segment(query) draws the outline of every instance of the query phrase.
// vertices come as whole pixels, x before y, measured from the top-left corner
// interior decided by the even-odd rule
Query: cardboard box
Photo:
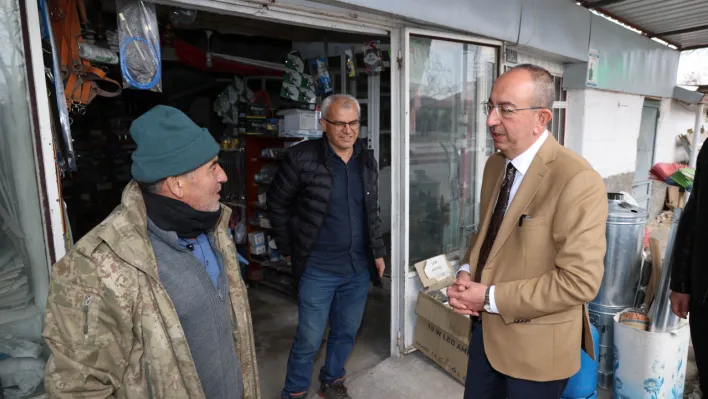
[[[263,232],[252,232],[248,234],[248,239],[251,246],[256,246],[265,245],[265,233]]]
[[[265,240],[265,233],[261,232],[251,232],[248,236],[250,253],[253,255],[262,255],[267,253],[267,248]]]
[[[685,191],[677,186],[668,186],[667,191],[666,201],[666,205],[669,209],[680,208],[684,208],[685,204]]]
[[[419,292],[416,307],[417,321],[414,336],[414,346],[426,356],[444,369],[460,382],[465,383],[468,359],[468,348],[471,331],[471,318],[455,313],[451,307],[439,301],[434,293],[451,285],[455,279],[455,271],[445,257],[441,255],[418,263],[415,266],[422,283],[425,289]]]
[[[262,245],[258,246],[250,246],[250,253],[253,255],[263,255],[267,253],[267,249],[265,245]]]

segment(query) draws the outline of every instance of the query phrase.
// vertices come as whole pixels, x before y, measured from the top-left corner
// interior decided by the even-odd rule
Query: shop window
[[[42,390],[42,378],[45,360],[42,356],[42,319],[48,283],[48,261],[46,255],[32,134],[28,94],[28,84],[20,16],[19,0],[0,1],[0,68],[0,333],[6,351],[0,350],[0,366],[3,370],[3,381],[23,381],[19,386],[9,387],[4,393],[13,397],[26,397]]]
[[[563,89],[563,76],[554,76],[555,95],[553,107],[553,118],[548,128],[552,135],[560,144],[564,144],[565,132],[565,126],[567,103],[567,91]]]
[[[497,76],[498,66],[498,50],[493,47],[411,35],[410,72],[410,200],[409,204],[410,264],[441,254],[460,254],[466,250],[472,232],[476,229],[479,199],[475,196],[481,177],[481,167],[493,150],[486,127],[486,120],[480,105],[490,96],[492,83]]]

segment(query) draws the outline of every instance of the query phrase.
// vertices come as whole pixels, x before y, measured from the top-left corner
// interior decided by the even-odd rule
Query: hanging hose
[[[124,80],[132,87],[143,90],[149,90],[156,86],[161,81],[161,66],[159,61],[161,57],[159,50],[146,39],[141,37],[136,37],[129,37],[123,41],[120,51],[120,65]],[[154,74],[152,80],[147,83],[141,83],[131,75],[125,55],[126,53],[127,46],[134,42],[141,42],[146,44],[150,49],[156,60],[156,69]]]
[[[160,43],[155,5],[141,0],[116,0],[120,49],[120,65],[123,78],[123,87],[161,92],[161,58]]]

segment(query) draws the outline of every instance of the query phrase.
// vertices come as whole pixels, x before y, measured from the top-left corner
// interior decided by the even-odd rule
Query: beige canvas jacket
[[[136,183],[132,181],[124,191],[121,203],[111,215],[79,241],[73,249],[53,267],[43,334],[52,353],[46,367],[45,386],[51,398],[205,398],[186,339],[173,303],[159,280],[156,260],[147,237],[147,217],[142,195]],[[260,391],[250,311],[245,287],[241,278],[235,247],[227,232],[231,210],[224,206],[215,236],[218,249],[223,256],[229,284],[230,301],[237,328],[233,333],[235,344],[242,366],[245,399],[260,399]]]

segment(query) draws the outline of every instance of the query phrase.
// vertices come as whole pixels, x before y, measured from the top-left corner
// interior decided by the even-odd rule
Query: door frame
[[[401,131],[400,98],[399,94],[402,81],[401,65],[397,62],[401,57],[401,27],[414,24],[387,17],[356,11],[357,18],[352,18],[352,11],[330,6],[325,10],[299,5],[270,3],[266,4],[243,0],[156,0],[157,4],[181,7],[254,19],[266,20],[284,24],[355,33],[389,36],[391,44],[391,106],[392,174],[390,183],[392,188],[391,219],[392,248],[391,293],[390,355],[399,356],[399,329],[402,304],[399,287],[396,281],[400,281],[402,267],[392,267],[400,261],[397,249],[403,232],[400,228],[400,194],[394,189],[400,182],[401,175],[400,164],[395,146],[400,145],[402,135],[393,133]],[[45,220],[47,238],[54,243],[46,248],[51,265],[66,254],[65,239],[64,211],[60,196],[60,178],[54,158],[54,143],[51,123],[50,104],[44,78],[44,67],[38,9],[33,4],[27,9],[30,38],[28,45],[32,51],[27,56],[32,62],[31,72],[35,83],[30,88],[35,100],[30,107],[37,115],[39,137],[36,150],[40,168],[44,171],[39,180],[45,203],[45,213],[50,215],[49,220]]]
[[[24,10],[23,23],[26,65],[28,77],[28,100],[32,116],[33,139],[35,147],[35,160],[45,234],[46,254],[48,261],[48,273],[51,273],[52,265],[66,254],[66,241],[64,225],[64,208],[60,193],[60,176],[56,163],[54,134],[53,136],[49,94],[46,83],[40,23],[41,16],[36,2],[21,2]]]
[[[653,131],[653,135],[650,164],[650,170],[656,161],[656,150],[658,143],[658,136],[659,122],[661,115],[661,101],[653,98],[644,98],[642,106],[642,115],[645,108],[649,108],[656,109],[656,118]],[[641,200],[646,202],[646,210],[649,211],[651,207],[651,203],[653,184],[652,178],[650,180],[648,173],[645,180],[636,181],[636,165],[637,161],[635,158],[635,172],[633,176],[632,186],[632,190],[631,194],[634,196],[635,182],[637,187],[641,185],[648,185],[647,190],[647,197]],[[641,117],[640,122],[639,133],[637,138],[639,147],[639,140],[642,134],[641,127],[642,129]],[[639,203],[639,197],[634,199]]]
[[[397,296],[399,303],[397,307],[392,307],[392,321],[399,324],[392,326],[392,336],[397,337],[397,347],[392,349],[393,356],[410,353],[416,350],[413,346],[416,316],[415,309],[418,292],[423,288],[416,271],[409,271],[410,261],[409,253],[410,245],[410,188],[410,133],[410,41],[411,35],[425,36],[430,38],[493,47],[497,48],[497,77],[503,73],[504,64],[501,59],[505,47],[502,41],[461,34],[410,27],[404,27],[399,34],[402,52],[399,57],[399,64],[404,65],[400,74],[400,126],[404,128],[399,135],[392,135],[392,165],[399,165],[393,175],[393,206],[398,210],[392,218],[392,231],[399,239],[392,239],[391,263],[400,266],[392,269],[399,272],[393,274],[392,289],[393,303]],[[481,183],[485,161],[477,157],[475,176],[475,193],[477,199],[481,190]],[[476,149],[480,154],[486,135],[486,129],[477,132]]]

